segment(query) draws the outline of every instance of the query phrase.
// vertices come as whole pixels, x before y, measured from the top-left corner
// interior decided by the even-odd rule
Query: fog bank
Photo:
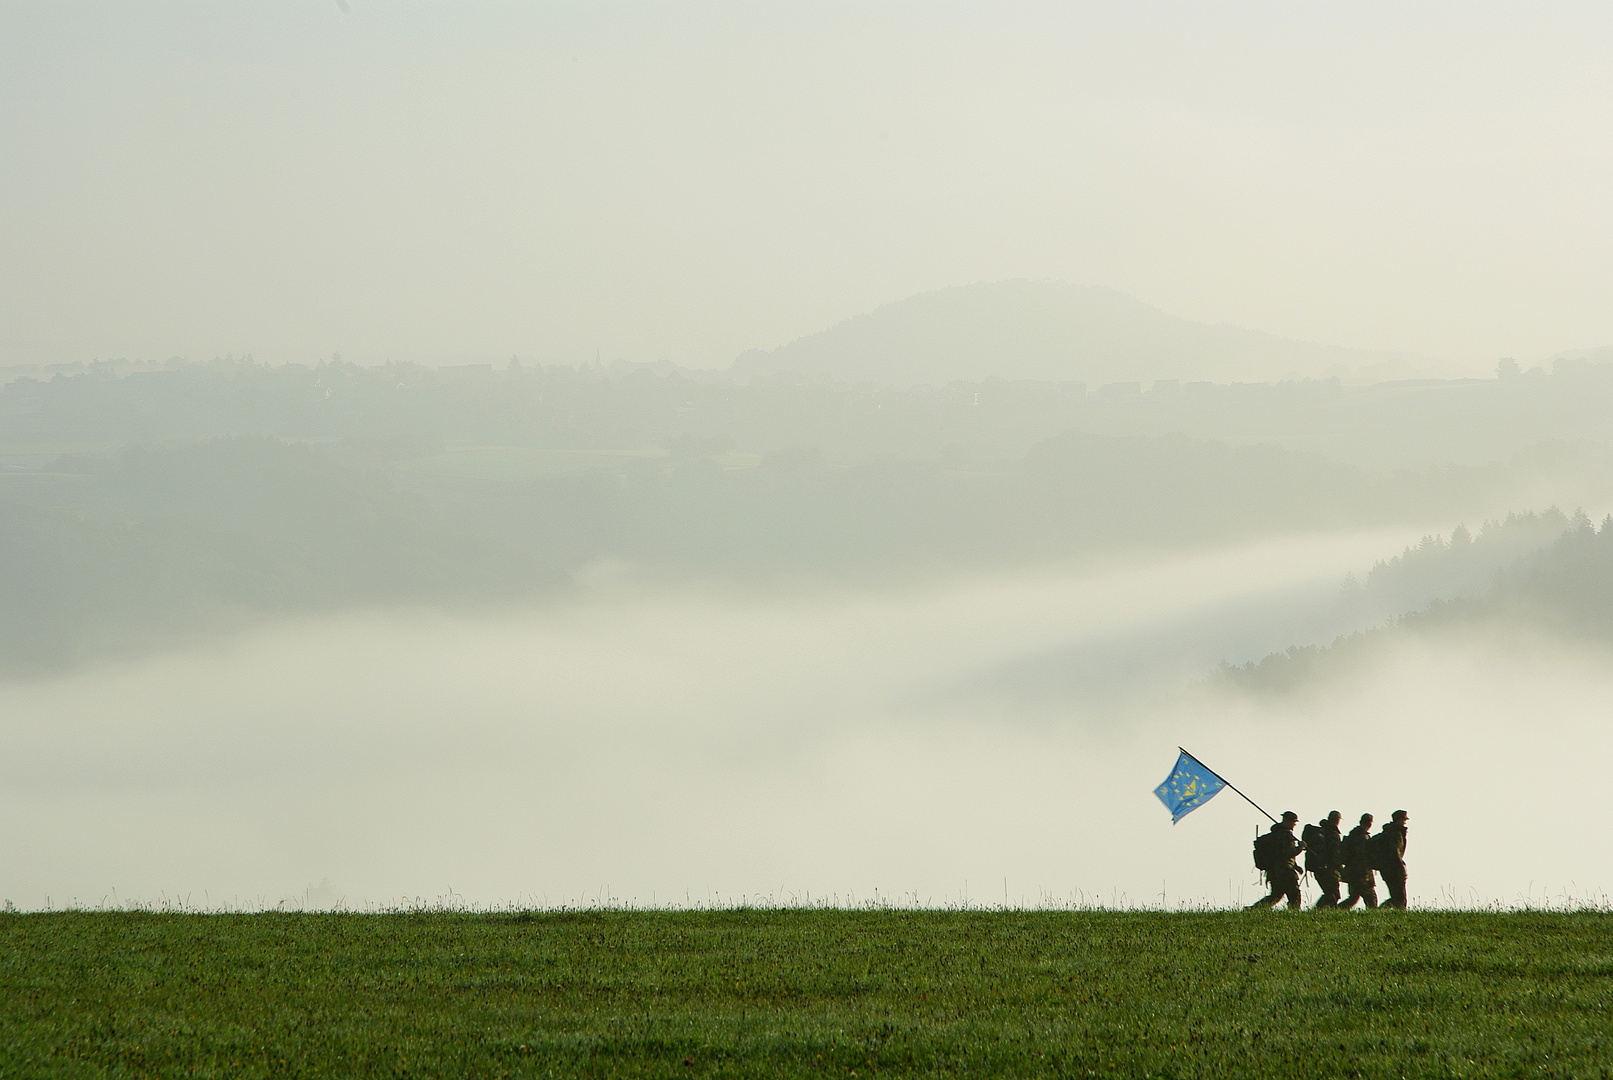
[[[1378,668],[1312,697],[1248,699],[1192,684],[1220,657],[1291,642],[1319,594],[1408,537],[1358,533],[1290,538],[1156,563],[973,579],[923,591],[742,600],[709,593],[597,591],[569,606],[456,618],[422,612],[381,612],[286,624],[225,643],[53,681],[0,683],[0,810],[11,823],[4,897],[23,907],[174,901],[200,907],[436,902],[502,904],[811,902],[1241,904],[1258,893],[1247,850],[1260,816],[1228,791],[1175,827],[1151,793],[1185,744],[1274,812],[1412,812],[1411,893],[1418,902],[1473,904],[1600,896],[1613,846],[1593,824],[1594,773],[1613,746],[1601,716],[1613,700],[1613,671],[1595,656],[1511,640],[1410,641]]]

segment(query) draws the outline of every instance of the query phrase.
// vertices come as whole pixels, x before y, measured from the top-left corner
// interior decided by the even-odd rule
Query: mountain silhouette
[[[981,380],[993,376],[1006,380],[1077,381],[1095,387],[1109,383],[1158,380],[1263,381],[1348,374],[1357,367],[1385,363],[1387,355],[1300,342],[1234,326],[1204,324],[1178,318],[1112,289],[1017,279],[947,288],[908,297],[770,351],[750,350],[735,360],[731,371],[744,377],[789,372],[844,381],[905,386]]]

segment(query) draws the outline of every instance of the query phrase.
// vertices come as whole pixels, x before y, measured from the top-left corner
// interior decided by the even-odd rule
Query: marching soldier
[[[1350,909],[1359,901],[1363,901],[1367,908],[1372,909],[1378,906],[1375,880],[1368,849],[1372,825],[1374,820],[1372,814],[1362,814],[1359,823],[1342,841],[1340,852],[1345,881],[1349,884],[1349,895],[1338,906],[1343,909]]]
[[[1299,873],[1294,860],[1304,850],[1305,845],[1293,837],[1293,830],[1299,819],[1297,814],[1289,810],[1283,814],[1281,821],[1273,824],[1268,833],[1258,838],[1255,843],[1255,859],[1257,868],[1265,872],[1271,889],[1271,894],[1249,906],[1251,910],[1274,905],[1277,901],[1286,897],[1291,910],[1301,907],[1298,877]]]
[[[1335,810],[1315,826],[1307,826],[1304,831],[1306,851],[1306,868],[1312,875],[1321,893],[1315,905],[1316,909],[1336,907],[1340,901],[1341,857],[1342,840],[1340,827],[1341,811]]]
[[[1389,895],[1383,906],[1404,910],[1407,905],[1406,887],[1407,873],[1404,857],[1407,840],[1407,822],[1410,816],[1406,810],[1398,810],[1393,813],[1391,820],[1373,840],[1375,858],[1374,865],[1381,874]]]

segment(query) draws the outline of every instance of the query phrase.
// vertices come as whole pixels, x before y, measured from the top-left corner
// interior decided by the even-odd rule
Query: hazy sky
[[[1032,277],[1113,286],[1177,314],[1323,341],[1467,358],[1522,357],[1613,341],[1613,8],[1605,4],[645,4],[415,3],[398,0],[144,3],[0,1],[0,362],[252,352],[261,358],[584,359],[595,354],[723,366],[745,347],[776,345],[915,291],[985,279]]]

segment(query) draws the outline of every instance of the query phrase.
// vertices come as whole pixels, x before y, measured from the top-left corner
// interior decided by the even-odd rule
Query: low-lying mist
[[[1415,537],[1382,531],[1293,537],[1161,561],[971,578],[905,591],[756,596],[601,584],[567,605],[453,617],[423,610],[392,610],[285,623],[212,645],[47,681],[0,683],[0,809],[10,824],[3,895],[20,907],[170,902],[199,908],[457,903],[476,905],[811,903],[1237,905],[1260,895],[1248,843],[1264,819],[1229,790],[1174,827],[1152,793],[1183,744],[1274,813],[1411,813],[1410,888],[1415,902],[1466,905],[1603,900],[1613,844],[1597,826],[1603,764],[1612,749],[1613,668],[1605,656],[1536,638],[1473,633],[1401,640],[1381,660],[1320,691],[1256,697],[1202,680],[1217,664],[1337,633],[1318,613],[1344,577]]]

